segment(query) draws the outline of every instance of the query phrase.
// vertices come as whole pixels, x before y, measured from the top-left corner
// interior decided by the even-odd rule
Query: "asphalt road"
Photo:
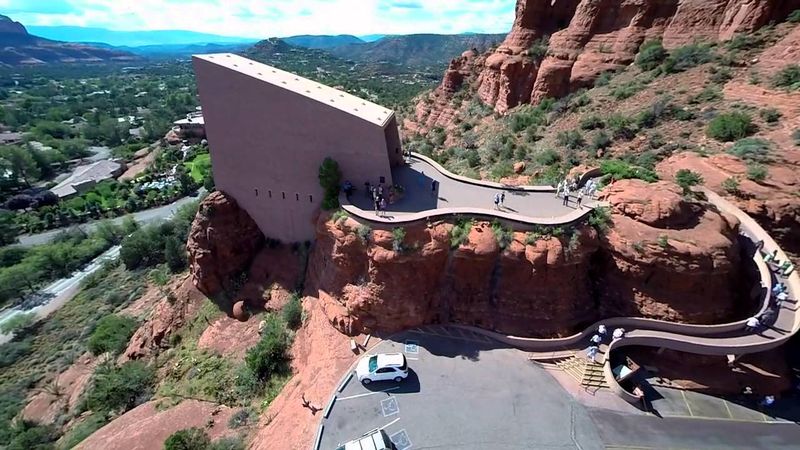
[[[199,199],[205,191],[201,189],[199,195],[192,197],[185,197],[167,205],[147,210],[140,211],[132,214],[133,218],[140,224],[143,225],[168,219],[182,206],[191,202]],[[18,246],[27,247],[44,244],[50,242],[59,234],[70,229],[77,228],[90,233],[101,221],[93,221],[72,227],[56,229],[33,235],[23,235],[18,238]],[[119,224],[124,220],[124,216],[109,220],[114,223]]]
[[[375,428],[385,429],[399,450],[420,449],[574,449],[585,450],[596,449],[619,450],[690,449],[695,450],[750,449],[779,450],[800,448],[800,426],[790,422],[776,423],[753,420],[688,417],[658,417],[635,410],[615,410],[581,404],[571,395],[544,369],[529,362],[525,353],[494,343],[487,338],[451,328],[431,327],[445,331],[428,330],[407,332],[394,335],[370,350],[369,354],[400,351],[405,352],[412,372],[407,380],[399,384],[393,382],[373,383],[365,387],[353,377],[337,396],[328,416],[322,419],[323,430],[319,449],[330,450]],[[408,341],[419,344],[417,348],[405,345]]]

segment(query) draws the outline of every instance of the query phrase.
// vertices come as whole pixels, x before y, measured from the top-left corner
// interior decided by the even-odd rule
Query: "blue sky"
[[[304,34],[389,34],[485,32],[504,33],[509,30],[514,18],[515,0],[0,0],[0,12],[26,25],[69,25],[127,30],[181,29],[226,35],[258,38]]]

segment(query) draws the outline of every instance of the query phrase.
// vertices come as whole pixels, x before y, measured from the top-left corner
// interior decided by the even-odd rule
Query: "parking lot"
[[[376,428],[384,429],[399,450],[427,448],[491,449],[596,449],[603,448],[589,414],[544,371],[529,362],[524,352],[499,346],[488,338],[452,328],[432,327],[398,334],[376,346],[369,353],[405,352],[411,370],[408,379],[399,384],[392,382],[374,382],[365,387],[353,377],[337,395],[327,417],[323,419],[323,430],[319,448],[327,450]]]

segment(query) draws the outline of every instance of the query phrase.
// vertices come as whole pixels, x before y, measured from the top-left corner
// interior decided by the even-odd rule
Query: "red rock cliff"
[[[351,219],[335,223],[322,216],[318,224],[317,241],[308,269],[309,294],[319,298],[328,317],[337,328],[349,334],[376,331],[395,331],[428,323],[457,322],[526,336],[553,336],[569,334],[599,318],[625,315],[656,318],[691,323],[716,323],[746,314],[753,305],[739,295],[737,280],[742,272],[737,222],[700,203],[689,203],[682,198],[680,188],[667,182],[652,185],[629,180],[610,187],[607,196],[613,208],[613,226],[601,239],[588,225],[579,228],[574,239],[541,238],[529,244],[525,233],[514,233],[514,240],[501,250],[489,224],[477,223],[470,232],[468,241],[454,250],[450,248],[450,223],[422,224],[405,227],[404,251],[395,251],[391,231],[373,231],[365,243],[358,235],[358,224]]]
[[[501,113],[520,104],[537,102],[547,97],[561,97],[576,89],[590,85],[600,73],[628,65],[633,61],[640,45],[647,39],[661,38],[668,49],[698,40],[715,41],[730,39],[735,33],[754,30],[774,20],[781,20],[790,12],[800,7],[800,0],[517,0],[515,24],[504,42],[493,52],[480,59],[481,64],[474,67],[477,77],[476,88],[481,99]],[[448,70],[439,92],[446,96],[467,77],[463,71],[464,61],[456,60]],[[529,50],[534,42],[550,35],[548,52],[543,58],[533,55]],[[434,104],[428,115],[440,115]]]

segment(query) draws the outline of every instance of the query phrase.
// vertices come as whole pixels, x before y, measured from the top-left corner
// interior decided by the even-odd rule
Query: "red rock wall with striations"
[[[405,251],[394,251],[391,231],[372,231],[366,243],[358,237],[358,224],[350,219],[334,223],[322,216],[317,227],[317,242],[309,263],[307,295],[318,297],[326,314],[337,329],[349,334],[378,331],[391,332],[425,324],[456,322],[518,335],[548,337],[569,335],[584,325],[604,317],[633,316],[702,324],[743,318],[754,306],[745,293],[751,291],[742,275],[746,273],[738,241],[738,222],[702,204],[684,201],[680,187],[666,181],[651,186],[639,181],[622,181],[607,189],[614,225],[602,238],[590,227],[580,228],[573,243],[569,238],[542,238],[528,244],[525,233],[515,233],[510,246],[501,250],[489,223],[475,223],[466,243],[455,249],[450,249],[450,223],[406,226]]]
[[[639,47],[646,39],[661,38],[668,49],[696,41],[717,41],[730,39],[735,33],[751,31],[776,20],[782,20],[790,12],[800,7],[800,0],[518,0],[514,25],[504,42],[495,50],[468,64],[457,58],[446,71],[444,83],[437,91],[443,97],[451,96],[469,75],[466,70],[473,70],[478,94],[483,102],[493,106],[497,112],[503,113],[520,104],[536,103],[547,97],[561,97],[582,87],[590,86],[601,72],[621,68],[633,62]],[[452,106],[440,98],[431,105],[418,106],[417,120],[409,122],[411,131],[445,125],[447,121],[440,118]],[[542,58],[533,56],[529,50],[536,40],[550,35],[548,54]]]

